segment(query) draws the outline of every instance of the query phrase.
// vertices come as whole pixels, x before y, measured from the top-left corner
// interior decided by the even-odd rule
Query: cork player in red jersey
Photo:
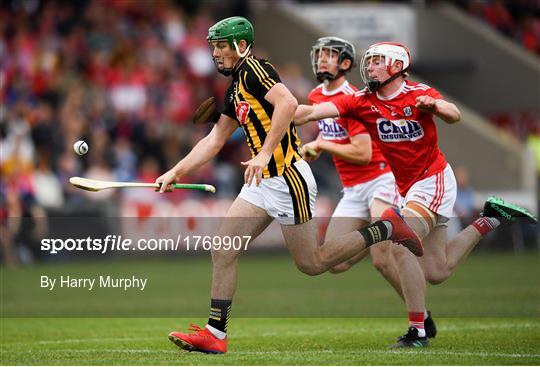
[[[536,224],[536,218],[524,209],[494,197],[488,198],[480,218],[447,242],[446,224],[451,216],[456,196],[457,188],[453,172],[439,148],[434,116],[452,124],[460,120],[461,114],[456,105],[445,100],[437,90],[421,83],[414,83],[407,80],[410,58],[409,50],[400,43],[384,42],[372,45],[367,50],[361,62],[361,75],[367,86],[353,95],[344,95],[332,101],[313,106],[301,105],[296,111],[295,120],[297,124],[334,117],[352,118],[362,123],[377,143],[394,174],[399,191],[403,198],[401,214],[388,208],[382,215],[383,224],[402,215],[408,227],[421,239],[425,249],[422,257],[416,258],[399,246],[390,247],[397,267],[409,316],[409,328],[406,334],[400,337],[394,347],[423,347],[428,345],[424,324],[425,314],[425,279],[432,284],[439,284],[451,276],[460,262],[466,257],[483,236],[501,224],[507,224],[520,220]],[[405,228],[387,226],[389,235],[396,230],[401,231]]]
[[[372,216],[377,218],[389,206],[397,207],[399,198],[393,175],[378,146],[374,143],[363,125],[351,119],[338,117],[316,121],[320,132],[317,139],[304,145],[303,158],[307,161],[312,161],[318,158],[323,151],[332,155],[332,159],[344,188],[344,194],[337,206],[328,227],[326,237],[330,238],[340,233],[345,233],[366,225]],[[336,100],[341,96],[354,94],[358,89],[347,80],[345,74],[353,69],[356,57],[355,47],[349,41],[336,37],[322,37],[317,40],[311,49],[311,61],[313,72],[320,84],[311,91],[308,98],[311,105]],[[334,272],[344,271],[354,263],[364,257],[368,252],[357,255],[349,261],[333,268]],[[380,263],[381,256],[386,254],[387,246],[377,246],[370,249],[372,255],[377,254],[375,262]],[[316,157],[309,154],[309,150],[316,152]],[[378,269],[382,270],[383,265]]]
[[[319,132],[317,139],[304,145],[303,158],[307,161],[312,161],[318,158],[322,152],[330,153],[343,186],[343,194],[332,215],[326,234],[327,239],[367,225],[374,218],[380,218],[383,211],[390,207],[397,207],[400,199],[394,177],[386,161],[376,143],[372,141],[368,132],[362,124],[350,118],[340,117],[336,118],[328,118],[317,121]],[[344,95],[352,95],[359,90],[347,80],[346,75],[355,66],[356,54],[354,46],[351,42],[337,37],[322,37],[317,40],[311,49],[311,61],[313,72],[320,84],[311,91],[308,97],[310,104],[314,105],[335,100]],[[390,242],[375,246],[332,268],[330,272],[337,273],[345,271],[369,254],[375,267],[403,299],[403,294],[398,273],[389,250]],[[428,337],[434,337],[437,331],[433,320],[426,310],[425,330]],[[318,154],[314,157],[308,153],[310,150]]]

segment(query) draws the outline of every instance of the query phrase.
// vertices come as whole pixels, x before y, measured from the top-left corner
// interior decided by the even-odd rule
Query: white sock
[[[424,320],[428,318],[429,316],[427,310],[425,310],[424,313]]]
[[[222,340],[223,339],[225,339],[227,334],[226,333],[215,328],[207,324],[206,327],[215,337]]]

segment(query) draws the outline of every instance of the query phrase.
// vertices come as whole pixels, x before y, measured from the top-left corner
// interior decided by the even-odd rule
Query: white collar
[[[404,89],[406,84],[404,80],[400,86],[397,91],[390,95],[385,97],[380,95],[378,92],[376,92],[377,98],[381,100],[391,100],[398,96],[403,90]]]
[[[350,85],[346,79],[343,84],[336,89],[331,91],[327,90],[326,86],[323,82],[322,85],[322,94],[326,96],[332,96],[337,94],[341,92]]]

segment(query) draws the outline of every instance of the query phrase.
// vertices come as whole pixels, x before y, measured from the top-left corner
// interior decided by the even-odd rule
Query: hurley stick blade
[[[156,188],[160,186],[155,183],[149,183],[127,182],[118,182],[90,179],[78,177],[71,177],[70,182],[73,186],[89,191],[94,191],[94,192],[106,189],[115,188],[125,188],[129,187],[142,188]]]
[[[78,177],[70,177],[70,183],[74,186],[84,190],[96,192],[101,190],[115,188],[149,188],[158,189],[161,185],[157,183],[127,182],[118,182],[90,179]],[[208,184],[192,184],[174,183],[170,185],[175,189],[191,189],[215,193],[217,189],[213,186]]]

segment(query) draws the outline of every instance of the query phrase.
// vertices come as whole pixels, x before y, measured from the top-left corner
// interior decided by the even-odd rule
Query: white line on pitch
[[[53,344],[86,343],[92,343],[134,341],[165,340],[166,336],[154,337],[139,337],[135,338],[129,337],[107,338],[64,339],[62,340],[46,340],[33,342],[36,344]],[[533,324],[529,323],[519,324],[509,324],[465,325],[456,326],[452,325],[438,327],[438,331],[474,330],[502,329],[519,327],[524,328],[540,328],[540,324]],[[274,331],[258,333],[244,333],[242,332],[230,334],[231,338],[260,337],[267,337],[284,335],[289,336],[295,336],[316,335],[318,331],[306,330],[289,331],[285,330],[283,331]],[[349,334],[373,332],[373,328],[353,327],[340,329],[340,333],[345,333]],[[4,346],[29,344],[25,341],[23,342],[12,342],[2,343]],[[378,330],[393,330],[398,328],[393,325],[389,327],[386,325],[378,328]],[[320,331],[333,329],[333,328],[323,328],[317,330]]]
[[[416,355],[433,355],[472,356],[489,358],[490,357],[519,358],[539,358],[540,354],[503,353],[475,352],[470,352],[432,351],[423,349],[421,350],[400,350],[396,351],[392,350],[374,350],[367,349],[363,350],[352,351],[330,350],[291,351],[288,350],[274,351],[233,351],[228,355],[269,355],[298,354],[302,355],[307,354],[338,354],[342,356],[353,355],[357,355],[366,356],[370,354],[397,355],[409,354]],[[128,353],[151,354],[175,354],[182,353],[181,351],[167,350],[133,349],[60,349],[53,352],[58,353],[76,354],[101,353]],[[14,353],[26,353],[29,351],[18,351]]]

